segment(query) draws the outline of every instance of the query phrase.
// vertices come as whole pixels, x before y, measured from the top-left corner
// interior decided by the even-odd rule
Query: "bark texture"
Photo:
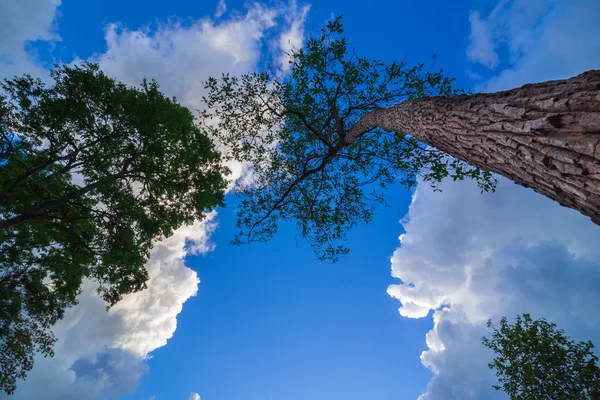
[[[590,217],[595,224],[600,224],[600,70],[593,70],[569,79],[530,84],[508,91],[450,98],[434,97],[405,102],[389,108],[377,110],[365,115],[351,128],[346,137],[346,142],[351,143],[363,134],[376,127],[392,132],[407,133],[426,143],[480,168],[495,172],[548,197],[567,207],[573,208]]]

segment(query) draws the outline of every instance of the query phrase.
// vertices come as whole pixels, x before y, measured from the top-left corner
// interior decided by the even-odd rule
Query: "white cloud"
[[[589,69],[596,69],[600,64],[600,26],[596,23],[600,12],[600,2],[593,0],[545,0],[511,1],[503,0],[497,5],[492,13],[485,19],[472,17],[481,15],[475,11],[471,17],[472,38],[467,54],[470,61],[477,62],[489,67],[500,66],[494,56],[500,51],[507,54],[504,70],[496,72],[494,77],[478,87],[479,90],[492,91],[509,89],[523,84],[570,77]]]
[[[227,10],[227,6],[225,0],[218,0],[217,7],[216,6],[215,16],[216,18],[220,18]]]
[[[147,290],[128,295],[107,313],[104,302],[97,296],[94,283],[87,281],[79,298],[79,305],[69,310],[63,319],[53,328],[59,340],[55,346],[56,356],[48,359],[38,358],[26,381],[20,383],[14,399],[25,399],[42,397],[53,399],[63,398],[92,399],[110,397],[119,398],[135,389],[139,377],[148,370],[144,362],[150,352],[165,345],[176,329],[176,316],[181,312],[183,303],[197,292],[199,280],[196,272],[186,267],[184,261],[185,255],[210,252],[213,246],[208,239],[216,227],[216,212],[212,212],[204,221],[178,229],[174,235],[157,243],[153,249],[147,267],[150,277]]]
[[[39,357],[27,379],[19,383],[14,399],[46,398],[53,399],[86,399],[119,398],[135,389],[140,376],[148,370],[145,361],[154,350],[165,345],[176,329],[176,318],[186,301],[197,293],[199,281],[197,273],[185,266],[184,259],[187,255],[212,251],[209,238],[216,226],[214,211],[206,221],[178,229],[173,236],[156,244],[147,265],[150,277],[147,290],[127,296],[106,314],[104,304],[95,292],[95,284],[87,281],[79,298],[79,305],[68,311],[64,319],[55,326],[54,330],[58,338],[55,357],[46,359]],[[283,32],[289,32],[296,20],[289,15],[299,15],[294,2],[291,6],[280,5],[270,8],[257,4],[250,5],[246,13],[230,13],[228,18],[217,22],[206,17],[190,24],[170,22],[154,30],[143,28],[132,30],[114,23],[106,27],[106,51],[93,56],[90,60],[98,63],[108,75],[135,86],[145,77],[156,79],[164,92],[193,110],[202,108],[203,80],[226,72],[238,74],[255,70],[267,50],[275,51],[272,57],[278,57],[282,49],[272,49],[271,44]],[[241,165],[230,164],[236,178],[245,175]]]
[[[201,400],[201,398],[199,394],[197,393],[191,393],[188,400]]]
[[[282,54],[279,62],[283,70],[287,71],[289,68],[290,55],[293,50],[299,50],[303,45],[305,38],[305,25],[310,7],[308,4],[300,8],[297,7],[294,0],[292,10],[295,12],[286,15],[286,19],[290,27],[279,36],[279,50]]]
[[[236,15],[229,19],[218,23],[208,19],[201,19],[189,25],[174,22],[159,26],[155,31],[144,29],[130,30],[117,24],[108,25],[105,36],[108,49],[103,53],[95,55],[91,60],[99,63],[104,71],[123,82],[138,85],[144,77],[156,79],[167,94],[176,96],[185,105],[197,108],[201,107],[201,97],[204,92],[202,82],[210,76],[219,76],[225,72],[238,74],[255,68],[261,54],[262,40],[268,29],[275,26],[276,10],[256,5],[251,7],[245,15]]]
[[[482,20],[479,12],[476,11],[471,13],[469,20],[471,25],[470,44],[467,50],[467,56],[470,61],[478,63],[490,68],[496,67],[499,62],[499,58],[496,52],[496,44],[491,35],[489,24]]]
[[[502,179],[496,193],[481,195],[474,182],[450,182],[443,184],[443,193],[434,193],[424,185],[417,189],[405,222],[401,245],[392,256],[392,275],[402,282],[389,286],[388,293],[402,302],[400,313],[406,317],[423,318],[433,309],[434,328],[426,337],[428,349],[421,355],[422,363],[436,373],[422,399],[470,399],[493,398],[493,377],[486,366],[493,356],[480,344],[487,318],[513,317],[519,313],[528,312],[537,317],[545,317],[566,329],[569,334],[581,339],[600,339],[600,320],[595,309],[600,300],[598,289],[600,281],[600,229],[585,217],[529,190]]]
[[[206,94],[202,84],[209,76],[220,76],[223,72],[236,75],[255,70],[264,52],[270,50],[273,57],[279,57],[288,47],[288,40],[298,47],[302,44],[302,31],[309,7],[300,7],[293,1],[289,4],[269,8],[257,3],[252,3],[245,14],[231,13],[229,19],[217,21],[205,18],[188,25],[175,22],[160,26],[155,32],[145,29],[129,30],[117,24],[110,24],[106,31],[107,51],[93,56],[91,60],[97,62],[106,73],[124,82],[137,86],[144,77],[157,79],[165,93],[176,98],[192,110],[202,109],[202,96]],[[232,170],[231,180],[247,177],[247,169],[237,162],[230,162],[226,165]],[[274,42],[279,44],[274,48],[270,45]]]
[[[394,253],[392,275],[403,280],[407,284],[391,287],[389,291],[396,297],[403,299],[410,307],[400,309],[404,316],[418,318],[425,316],[423,310],[435,309],[449,302],[464,304],[471,318],[484,320],[492,309],[478,302],[486,296],[494,294],[474,292],[480,282],[491,280],[489,274],[499,260],[497,252],[518,240],[520,245],[525,248],[546,242],[559,241],[571,253],[578,257],[600,260],[600,249],[596,244],[600,238],[600,229],[576,211],[561,207],[556,203],[532,191],[513,184],[503,179],[496,193],[481,195],[475,186],[464,182],[443,184],[443,193],[435,195],[422,185],[415,194],[409,212],[401,247]],[[567,236],[565,232],[577,232]]]
[[[0,77],[2,78],[29,73],[36,76],[45,75],[44,70],[38,66],[34,55],[27,51],[25,47],[27,43],[39,40],[49,42],[60,40],[55,25],[58,8],[62,0],[24,0],[22,1],[4,1],[0,3]]]

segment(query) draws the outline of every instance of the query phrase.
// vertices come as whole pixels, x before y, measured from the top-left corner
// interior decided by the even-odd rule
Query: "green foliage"
[[[532,320],[528,313],[517,317],[514,324],[509,324],[506,318],[501,319],[499,328],[494,327],[491,321],[488,321],[488,328],[494,328],[491,338],[483,337],[483,344],[497,354],[489,367],[495,370],[499,378],[500,386],[493,386],[498,390],[504,390],[512,399],[527,400],[593,400],[600,399],[600,369],[597,364],[598,358],[593,352],[594,345],[590,342],[574,342],[553,324],[544,319]]]
[[[388,64],[358,56],[347,47],[346,39],[338,37],[343,33],[340,17],[328,23],[317,38],[309,38],[304,48],[289,53],[289,73],[278,70],[247,74],[239,77],[224,75],[219,79],[211,78],[206,82],[208,111],[203,114],[206,127],[229,150],[224,156],[251,164],[254,174],[253,183],[236,187],[243,200],[237,216],[239,232],[233,243],[269,240],[276,232],[278,220],[283,219],[295,224],[320,257],[334,260],[349,250],[339,244],[354,225],[371,221],[376,204],[384,203],[383,190],[392,183],[399,182],[409,188],[414,186],[419,178],[435,187],[444,178],[461,179],[472,178],[477,180],[483,190],[494,190],[495,181],[490,174],[422,144],[404,133],[391,133],[376,129],[364,134],[357,140],[348,136],[349,129],[365,114],[408,100],[429,96],[453,96],[463,92],[452,89],[452,79],[443,76],[443,72],[427,69],[423,63],[411,66],[405,61]]]
[[[50,73],[55,85],[47,87],[40,81],[27,76],[4,81],[0,98],[0,391],[14,392],[17,379],[24,378],[33,365],[35,352],[51,357],[54,338],[49,328],[62,317],[66,309],[75,304],[84,277],[97,281],[99,293],[110,307],[125,294],[143,289],[148,276],[145,265],[154,240],[169,236],[177,227],[204,218],[206,210],[222,204],[225,185],[219,154],[209,139],[196,125],[190,111],[161,93],[157,83],[144,81],[139,89],[126,86],[104,75],[96,65],[88,63],[73,67],[57,67]]]

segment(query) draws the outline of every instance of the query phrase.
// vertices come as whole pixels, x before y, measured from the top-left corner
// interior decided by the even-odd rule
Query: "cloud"
[[[191,393],[188,399],[189,400],[201,400],[201,398],[199,394],[197,393]]]
[[[156,30],[142,29],[130,30],[118,24],[107,25],[105,36],[107,45],[106,51],[91,57],[91,61],[97,62],[106,73],[119,80],[134,85],[139,84],[144,77],[156,79],[165,93],[176,98],[194,111],[203,108],[202,96],[206,94],[203,82],[210,76],[220,76],[224,73],[236,75],[255,70],[264,58],[273,58],[282,63],[281,55],[289,49],[289,42],[297,47],[301,46],[303,36],[302,32],[309,7],[301,7],[293,1],[288,5],[282,4],[269,8],[257,3],[252,3],[245,14],[231,13],[229,19],[216,21],[204,18],[190,24],[185,24],[175,21],[161,25]],[[231,180],[247,178],[247,168],[236,162],[230,162],[226,165],[232,170]]]
[[[92,56],[91,61],[98,62],[106,73],[122,81],[136,85],[145,77],[156,79],[166,93],[177,97],[179,101],[191,107],[199,108],[202,104],[201,98],[204,93],[203,81],[210,76],[219,76],[225,72],[236,74],[255,69],[261,56],[262,42],[267,30],[275,26],[276,10],[253,5],[244,16],[238,14],[225,21],[217,22],[206,18],[187,24],[176,21],[160,25],[155,31],[145,28],[130,30],[119,24],[114,23],[107,26],[105,36],[107,47],[105,52]]]
[[[487,67],[492,68],[496,66],[499,62],[499,58],[496,52],[496,46],[491,35],[489,24],[482,20],[479,12],[476,11],[471,13],[469,20],[471,25],[470,44],[467,50],[467,56],[470,61],[481,64]]]
[[[468,313],[473,319],[485,320],[490,311],[490,304],[480,304],[479,299],[496,296],[487,289],[482,293],[475,292],[482,282],[489,283],[490,273],[498,262],[509,261],[499,258],[509,246],[518,240],[520,246],[526,248],[556,241],[577,257],[600,260],[600,248],[595,245],[600,238],[600,229],[586,217],[573,210],[564,208],[529,189],[522,188],[503,179],[496,193],[481,195],[479,190],[469,182],[449,182],[444,184],[442,193],[435,195],[423,186],[416,191],[404,227],[406,233],[402,236],[401,245],[392,258],[392,274],[407,283],[388,289],[395,297],[402,298],[407,307],[402,307],[400,311],[404,317],[423,318],[427,311],[454,301],[466,305]]]
[[[220,18],[227,10],[227,6],[225,0],[218,0],[218,1],[215,13],[215,18]]]
[[[124,393],[128,393],[134,390],[140,377],[147,372],[148,368],[136,355],[120,349],[110,349],[98,355],[93,360],[87,359],[79,359],[72,365],[71,369],[75,374],[76,381],[82,381],[101,382],[101,395],[105,398],[117,398]]]
[[[421,399],[478,399],[498,396],[490,386],[496,382],[486,366],[493,356],[479,343],[485,334],[485,322],[489,317],[497,320],[502,316],[513,317],[517,314],[527,312],[536,317],[545,317],[566,329],[567,333],[581,340],[591,339],[600,342],[600,319],[594,309],[600,298],[597,288],[600,284],[600,229],[585,217],[529,190],[502,179],[496,193],[481,195],[474,182],[451,182],[443,184],[442,193],[434,193],[423,184],[417,189],[404,224],[405,233],[401,238],[401,245],[392,256],[392,275],[402,282],[388,287],[388,293],[401,302],[400,315],[412,318],[423,318],[433,310],[434,327],[426,336],[427,349],[421,356],[422,363],[436,374]]]
[[[293,50],[299,50],[303,45],[305,38],[305,25],[310,7],[308,4],[300,8],[297,7],[294,0],[292,9],[294,12],[286,16],[286,18],[289,28],[280,35],[279,40],[279,50],[282,54],[280,58],[279,62],[283,70],[287,71],[289,68],[290,55]]]
[[[600,14],[600,3],[594,0],[530,0],[525,2],[502,0],[487,17],[483,19],[478,11],[473,12],[470,19],[472,32],[470,45],[467,51],[468,60],[490,67],[502,67],[502,71],[497,71],[492,78],[479,85],[478,90],[487,91],[495,91],[509,89],[523,84],[570,77],[587,70],[597,68],[600,63],[600,43],[597,39],[600,35],[600,26],[595,22]],[[500,51],[507,55],[501,66],[495,56]]]
[[[61,0],[24,0],[22,1],[5,1],[0,4],[0,78],[6,78],[27,73],[38,76],[45,75],[44,70],[39,66],[34,54],[28,51],[25,47],[30,43],[36,41],[44,41],[49,42],[61,40],[56,30],[56,19]]]
[[[152,251],[147,267],[150,277],[147,290],[127,296],[107,313],[104,304],[95,292],[96,286],[93,282],[86,282],[78,299],[79,305],[67,311],[64,319],[53,328],[59,340],[55,346],[56,357],[46,359],[39,357],[25,381],[19,382],[14,400],[36,398],[61,399],[86,399],[120,398],[136,388],[140,376],[149,371],[145,362],[154,350],[165,345],[177,328],[176,318],[187,299],[195,295],[200,281],[196,273],[185,265],[185,256],[208,253],[214,248],[209,239],[216,226],[216,212],[212,212],[206,220],[178,229],[173,236],[157,243]],[[265,57],[277,58],[283,49],[271,47],[273,42],[279,43],[279,35],[293,30],[292,26],[298,26],[293,15],[306,16],[297,12],[297,4],[274,6],[273,8],[251,3],[245,13],[233,12],[218,22],[206,17],[190,24],[174,20],[152,29],[147,28],[131,29],[119,24],[109,24],[105,30],[106,50],[91,57],[90,61],[97,62],[108,75],[132,85],[138,85],[144,77],[157,79],[165,93],[193,110],[202,108],[203,82],[210,76],[218,76],[223,73],[239,74],[256,70]],[[235,179],[244,175],[244,168],[238,164],[231,164]]]
[[[176,329],[176,317],[181,311],[184,302],[197,293],[199,279],[196,272],[186,267],[184,260],[187,255],[206,253],[212,250],[214,245],[209,240],[211,234],[216,228],[216,212],[212,212],[204,221],[178,229],[173,236],[156,243],[146,266],[149,274],[148,289],[127,296],[107,313],[104,302],[97,296],[94,282],[86,282],[79,298],[79,304],[68,311],[63,319],[53,329],[59,340],[55,346],[56,354],[54,358],[38,358],[27,379],[19,384],[14,399],[25,399],[43,397],[52,399],[65,398],[82,399],[119,398],[133,390],[137,386],[138,378],[148,370],[144,362],[152,351],[165,345]]]

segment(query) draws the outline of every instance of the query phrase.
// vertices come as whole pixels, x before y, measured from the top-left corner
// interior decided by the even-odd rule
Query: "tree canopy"
[[[9,393],[15,390],[17,379],[24,378],[33,365],[35,352],[50,356],[55,339],[49,328],[62,317],[67,308],[74,305],[84,279],[91,279],[98,283],[98,292],[110,307],[124,295],[143,289],[148,278],[145,265],[154,241],[170,235],[179,226],[203,219],[206,211],[223,203],[226,170],[211,140],[198,128],[191,111],[162,94],[156,81],[143,81],[139,89],[119,83],[103,74],[97,65],[86,63],[72,67],[60,66],[50,72],[54,84],[48,87],[41,80],[26,76],[5,80],[0,96],[0,388]]]
[[[419,178],[435,187],[445,177],[456,179],[474,178],[483,191],[493,190],[496,182],[490,173],[451,157],[445,153],[423,144],[405,133],[388,132],[375,128],[361,135],[359,141],[350,128],[369,112],[403,101],[429,96],[452,96],[463,92],[452,88],[452,79],[445,77],[442,70],[437,71],[422,64],[411,65],[408,61],[387,63],[358,56],[340,36],[343,32],[340,17],[327,24],[319,36],[309,38],[305,46],[289,54],[289,72],[273,69],[263,72],[209,79],[205,85],[209,92],[204,99],[208,107],[203,114],[206,129],[229,149],[223,156],[251,164],[254,181],[245,185],[239,184],[236,188],[242,199],[238,214],[238,233],[233,243],[241,243],[267,240],[275,234],[279,219],[293,223],[313,247],[320,258],[335,260],[349,250],[341,244],[350,228],[360,223],[369,222],[378,203],[386,204],[382,190],[394,182],[399,182],[411,189]]]
[[[483,344],[495,352],[496,356],[489,366],[498,376],[500,385],[494,387],[507,393],[512,399],[525,400],[593,400],[600,399],[600,368],[597,363],[599,358],[594,354],[592,342],[576,342],[568,337],[554,324],[543,319],[533,320],[528,313],[517,317],[512,325],[505,317],[500,320],[500,325],[497,329],[490,320],[487,325],[494,330],[489,338],[484,336]]]

